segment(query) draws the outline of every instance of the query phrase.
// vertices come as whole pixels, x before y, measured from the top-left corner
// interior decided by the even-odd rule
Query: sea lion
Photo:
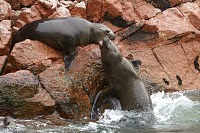
[[[107,89],[102,89],[104,90],[100,91],[95,99],[91,114],[95,114],[93,113],[98,111],[97,110],[101,104],[102,101],[107,97],[116,97],[120,102],[122,110],[146,111],[151,112],[152,110],[152,105],[151,100],[140,76],[141,75],[137,73],[137,71],[130,61],[128,60],[124,57],[122,55],[116,46],[107,38],[106,37],[103,41],[103,45],[100,47],[101,51],[101,57],[103,69],[107,76],[109,85]],[[138,62],[139,65],[142,62]]]
[[[16,124],[10,116],[6,116],[3,121],[4,128],[5,127],[9,127],[7,126],[15,127],[16,125]]]
[[[108,37],[113,40],[116,37],[112,30],[105,26],[105,25],[98,23],[92,23],[88,21],[85,19],[77,17],[66,17],[64,18],[50,18],[38,20],[32,22],[27,24],[18,30],[12,41],[11,47],[11,51],[14,46],[15,43],[23,41],[26,39],[37,40],[42,42],[58,50],[62,51],[64,55],[65,67],[67,69],[70,67],[73,61],[77,54],[77,52],[76,47],[81,46],[85,46],[91,44],[100,44],[100,40],[101,41],[106,37]]]

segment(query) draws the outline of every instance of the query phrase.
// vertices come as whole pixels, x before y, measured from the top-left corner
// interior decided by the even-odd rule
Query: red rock
[[[11,73],[1,76],[0,77],[0,87],[1,93],[2,95],[0,97],[1,101],[0,114],[3,115],[15,115],[15,117],[20,118],[33,118],[39,115],[45,115],[53,113],[55,104],[54,100],[50,97],[50,96],[41,86],[38,80],[33,74],[26,70],[22,70],[15,73]]]
[[[185,2],[194,1],[192,0],[169,0],[169,1],[171,4],[171,6],[176,6],[181,4]]]
[[[23,26],[27,23],[29,23],[36,20],[41,19],[41,17],[38,11],[31,8],[23,8],[22,12],[19,14],[18,19],[16,22],[15,26],[19,28]]]
[[[155,7],[148,3],[144,1],[140,1],[134,0],[136,1],[130,0],[125,1],[123,0],[112,0],[106,1],[94,0],[92,1],[88,1],[87,4],[87,16],[89,20],[92,20],[96,22],[99,22],[105,14],[108,14],[109,17],[114,17],[112,18],[119,17],[120,17],[126,21],[131,22],[138,22],[142,19],[148,19],[153,17],[160,12],[160,9],[155,8]]]
[[[38,11],[39,13],[42,17],[42,18],[46,18],[50,15],[55,11],[58,4],[58,1],[56,0],[40,0],[36,2],[31,8],[31,10]]]
[[[61,0],[60,3],[57,4],[60,6],[64,6],[65,7],[71,11],[73,9],[76,4],[76,3],[71,1],[67,1]]]
[[[86,5],[87,4],[86,8],[87,6],[87,19],[92,20],[94,22],[100,22],[101,18],[102,4],[102,0],[89,0],[91,1],[87,1]]]
[[[168,45],[159,47],[154,49],[154,51],[159,61],[163,67],[165,71],[169,77],[170,81],[169,81],[172,86],[173,86],[175,90],[192,89],[198,89],[193,87],[192,85],[193,83],[197,77],[197,76],[191,68],[190,64],[184,50],[180,44],[174,44],[176,43]],[[181,84],[179,84],[179,80],[178,77],[180,77]],[[199,81],[198,85],[200,83]],[[200,44],[199,42],[198,45]],[[198,51],[200,50],[199,48]],[[166,56],[167,55],[169,56]]]
[[[189,32],[193,32],[200,33],[190,22],[188,18],[185,16],[183,14],[179,9],[175,8],[171,8],[167,10],[166,10],[159,14],[155,17],[150,19],[146,22],[146,26],[144,28],[145,30],[157,32],[162,32],[162,36],[174,36],[175,33],[175,35],[184,33]]]
[[[11,31],[11,20],[2,20],[0,23],[0,30],[1,28],[0,35],[0,55],[8,55],[10,51],[9,47],[11,39],[12,32]]]
[[[4,56],[0,56],[0,76],[3,71],[2,70],[5,64],[7,57],[5,54]]]
[[[96,49],[97,46],[88,46],[83,48],[79,51],[78,55],[75,59],[69,71],[65,72],[64,68],[64,64],[59,64],[51,67],[47,69],[43,72],[39,74],[40,80],[43,85],[50,94],[56,101],[58,107],[57,109],[61,116],[67,118],[73,118],[80,119],[85,117],[86,116],[88,117],[89,115],[92,103],[90,100],[91,98],[93,99],[96,94],[95,93],[103,88],[103,85],[105,81],[101,66],[99,49]]]
[[[138,22],[139,20],[138,16],[135,11],[132,4],[131,0],[125,0],[127,1],[121,0],[110,0],[103,3],[103,10],[102,17],[107,11],[109,15],[113,17],[117,17],[119,16],[123,18],[124,20],[134,22]]]
[[[136,14],[138,14],[139,18],[142,19],[147,19],[151,18],[155,16],[160,12],[161,12],[161,10],[156,8],[152,5],[151,4],[146,2],[143,0],[137,1],[139,0],[132,0],[132,4],[135,10]]]
[[[185,3],[181,5],[179,9],[181,10],[183,14],[189,18],[189,20],[194,27],[199,30],[200,30],[200,15],[199,10],[200,12],[200,7],[197,3],[193,3],[187,2],[189,3]]]
[[[30,6],[34,4],[36,0],[19,0],[20,3],[25,6]]]
[[[20,9],[20,4],[19,0],[4,0],[6,1],[11,5],[12,9],[16,10],[19,9]]]
[[[3,0],[4,1],[0,1],[0,21],[6,19],[10,19],[11,13],[11,5],[5,1]]]
[[[67,17],[71,16],[70,12],[66,7],[62,6],[61,6],[57,8],[56,9],[55,13],[54,11],[53,14],[52,14],[47,18],[54,18]]]
[[[61,53],[50,47],[45,44],[38,41],[32,41],[27,39],[27,40],[24,41],[16,44],[15,45],[12,51],[8,60],[8,64],[6,65],[4,73],[14,72],[19,70],[22,69],[27,69],[31,71],[32,73],[37,74],[43,71],[47,68],[51,66],[53,64],[60,61],[62,62],[63,61],[63,57]]]
[[[79,4],[78,2],[70,12],[72,16],[76,16],[84,18],[86,18],[86,7],[85,2],[80,2]]]

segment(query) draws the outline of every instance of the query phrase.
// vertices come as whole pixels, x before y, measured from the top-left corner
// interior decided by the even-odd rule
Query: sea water
[[[115,133],[156,133],[154,132],[163,133],[200,133],[200,91],[187,91],[183,92],[179,92],[169,93],[160,92],[151,95],[154,111],[153,109],[153,113],[148,113],[142,112],[138,113],[133,111],[109,110],[105,110],[105,112],[100,116],[98,121],[94,122],[90,121],[74,121],[67,122],[66,126],[61,126],[51,125],[47,124],[47,121],[44,122],[35,120],[15,120],[18,126],[12,127],[4,128],[2,122],[3,118],[0,118],[0,132],[5,133],[56,133]]]

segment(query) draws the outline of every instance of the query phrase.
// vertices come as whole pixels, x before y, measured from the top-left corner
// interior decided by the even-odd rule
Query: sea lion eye
[[[107,33],[110,33],[110,31],[108,30],[104,31]]]

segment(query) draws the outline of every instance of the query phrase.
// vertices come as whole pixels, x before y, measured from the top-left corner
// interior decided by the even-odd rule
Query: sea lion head
[[[101,58],[104,65],[104,63],[108,63],[112,64],[110,63],[115,63],[122,60],[122,55],[121,55],[119,50],[115,44],[113,43],[112,42],[109,38],[105,38],[104,37],[102,46],[100,46],[101,52]]]
[[[97,44],[101,44],[98,42],[100,42],[105,38],[107,37],[108,38],[112,40],[113,40],[117,37],[116,36],[111,29],[110,29],[106,26],[102,24],[98,23],[94,23],[92,27],[93,27],[91,32],[90,35],[91,33],[91,38],[89,39],[91,39]]]

